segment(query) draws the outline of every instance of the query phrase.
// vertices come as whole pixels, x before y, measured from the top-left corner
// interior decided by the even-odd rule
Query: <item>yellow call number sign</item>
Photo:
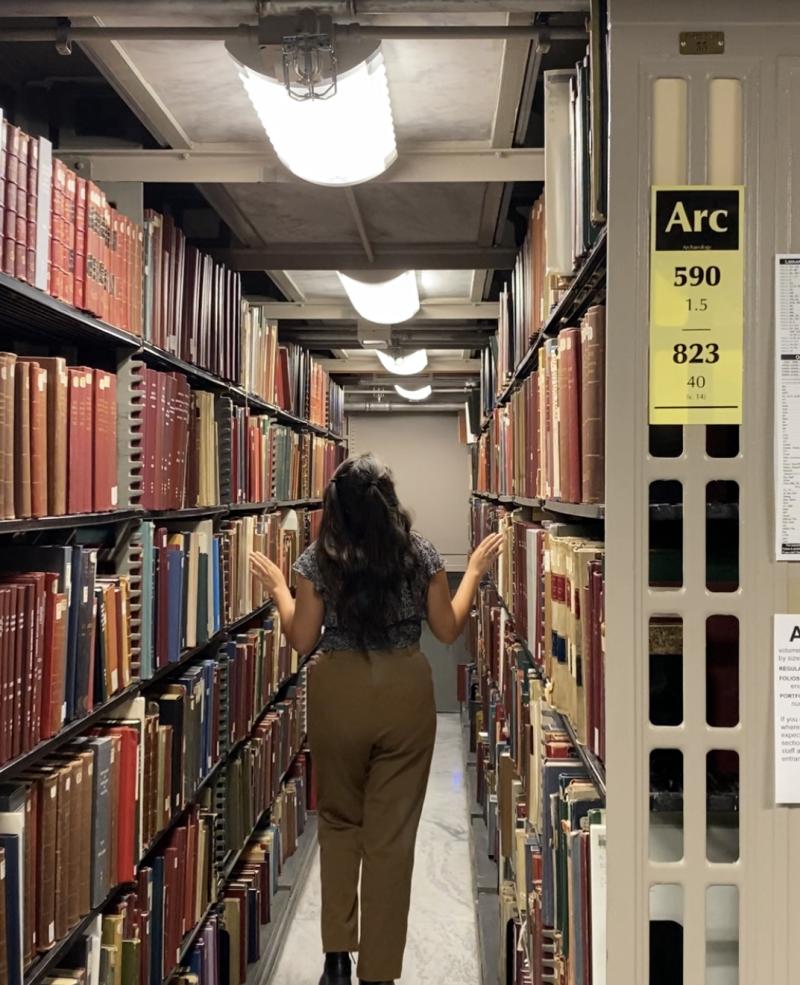
[[[743,187],[692,186],[651,188],[649,420],[651,424],[739,424],[742,420],[743,344]]]

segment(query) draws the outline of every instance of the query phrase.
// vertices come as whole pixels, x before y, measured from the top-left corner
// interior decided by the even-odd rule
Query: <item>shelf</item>
[[[255,512],[271,512],[281,509],[322,506],[322,498],[312,498],[284,501],[271,500],[258,503],[241,503],[158,511],[147,511],[137,508],[99,513],[65,515],[61,516],[18,520],[0,520],[0,536],[18,533],[34,533],[41,530],[53,530],[119,524],[135,520],[145,520],[169,523]]]
[[[557,500],[545,500],[542,504],[542,509],[549,512],[554,512],[562,515],[579,518],[600,520],[604,519],[604,504],[582,504],[562,502]]]
[[[601,231],[597,240],[562,297],[530,344],[511,377],[495,401],[495,408],[507,403],[516,388],[532,371],[537,351],[544,339],[556,336],[561,329],[581,316],[594,299],[597,291],[605,282],[605,268],[607,249],[607,236],[605,226]],[[490,426],[492,418],[491,413],[481,424],[481,433],[485,433]]]
[[[606,797],[606,788],[605,765],[586,746],[580,743],[570,721],[565,715],[557,713],[577,753],[587,770],[594,784],[604,801]]]
[[[22,772],[26,771],[82,733],[88,728],[103,720],[118,707],[136,695],[139,690],[139,682],[130,685],[122,691],[116,694],[85,716],[67,724],[54,736],[42,741],[33,748],[0,766],[0,782],[5,782]]]
[[[225,860],[220,877],[220,881],[223,885],[228,882],[232,874],[247,848],[256,832],[266,818],[271,813],[274,803],[274,797],[266,809],[261,812],[242,845],[236,851],[231,858]],[[300,746],[292,757],[288,766],[281,774],[278,785],[279,790],[283,786],[289,773],[297,759],[303,752],[306,737],[302,737]]]
[[[473,491],[471,496],[490,502],[506,506],[531,508],[566,516],[586,519],[603,520],[605,507],[601,504],[570,503],[551,499],[546,500],[516,496],[509,496]]]
[[[78,514],[7,520],[0,520],[0,535],[24,532],[36,532],[42,530],[48,530],[83,527],[122,523],[128,520],[135,519],[143,515],[141,510],[135,509],[128,509],[107,512]]]
[[[257,985],[261,982],[270,981],[280,955],[288,927],[294,914],[300,894],[310,870],[317,841],[317,817],[313,814],[307,813],[303,834],[299,837],[295,853],[287,859],[279,878],[278,890],[271,899],[269,923],[261,930],[260,951],[260,960],[249,967],[246,981],[248,985]]]
[[[192,507],[161,511],[140,511],[139,515],[144,520],[156,520],[168,522],[194,519],[209,518],[227,513],[230,508],[226,505]]]
[[[73,343],[109,343],[133,351],[140,347],[141,341],[138,337],[108,324],[65,303],[30,285],[0,273],[0,308],[4,330],[29,337],[33,335],[44,338],[52,344]]]
[[[235,632],[252,619],[271,608],[272,602],[266,602],[257,609],[221,630],[204,643],[182,653],[180,660],[160,668],[149,678],[131,684],[85,716],[67,724],[54,736],[41,742],[31,750],[0,766],[0,782],[4,782],[27,770],[62,747],[90,727],[105,720],[116,708],[184,668],[193,660],[209,649],[224,642],[227,636]]]
[[[59,967],[76,941],[87,931],[94,920],[100,915],[129,887],[124,884],[114,888],[100,905],[92,910],[79,921],[65,937],[60,940],[49,950],[41,954],[30,967],[23,977],[24,985],[40,985],[55,969]]]

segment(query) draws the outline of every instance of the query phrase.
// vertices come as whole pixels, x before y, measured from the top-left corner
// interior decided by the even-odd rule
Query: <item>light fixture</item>
[[[369,180],[383,173],[398,158],[388,83],[381,49],[377,48],[369,57],[345,72],[339,71],[331,87],[320,89],[327,97],[297,99],[288,85],[247,65],[241,67],[240,78],[279,159],[295,175],[312,183],[330,186],[355,185]]]
[[[408,389],[399,385],[395,385],[395,391],[401,396],[411,401],[421,401],[426,399],[432,395],[432,386],[428,384],[417,389]]]
[[[420,304],[415,271],[407,270],[387,278],[385,272],[362,271],[358,272],[338,272],[339,278],[354,308],[363,318],[375,323],[388,324],[395,324],[408,320],[419,311]]]
[[[394,357],[382,351],[376,351],[379,361],[388,372],[403,376],[413,376],[425,369],[428,363],[427,353],[425,349],[421,349],[404,356]]]

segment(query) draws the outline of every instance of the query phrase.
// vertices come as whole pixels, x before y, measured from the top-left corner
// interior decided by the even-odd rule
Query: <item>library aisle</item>
[[[438,985],[480,985],[480,973],[469,839],[469,814],[465,782],[460,719],[456,714],[438,714],[437,737],[432,769],[417,841],[408,941],[404,962],[404,972],[397,985],[432,983]],[[320,910],[319,860],[317,851],[294,915],[278,965],[268,985],[289,985],[316,981],[323,961],[319,930]]]

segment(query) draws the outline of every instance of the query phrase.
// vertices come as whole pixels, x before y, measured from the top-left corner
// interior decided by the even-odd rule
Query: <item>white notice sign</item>
[[[774,709],[775,762],[775,802],[781,804],[800,804],[800,614],[775,614],[774,619]]]
[[[775,271],[776,352],[775,385],[775,488],[776,560],[800,560],[800,254],[777,254]]]

